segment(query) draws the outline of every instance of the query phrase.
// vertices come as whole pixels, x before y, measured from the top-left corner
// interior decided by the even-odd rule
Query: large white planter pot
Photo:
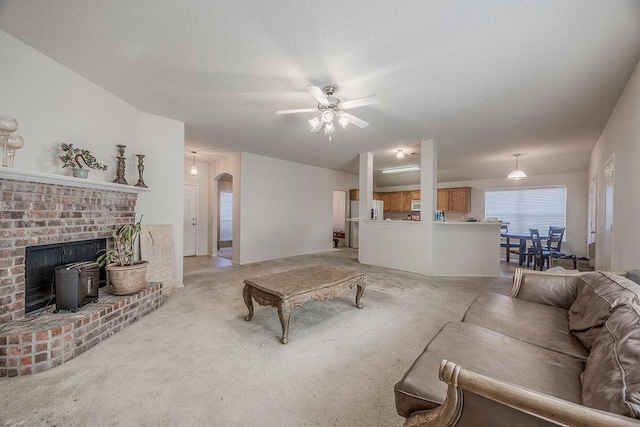
[[[148,265],[148,261],[140,261],[131,266],[122,266],[115,264],[111,264],[106,267],[108,275],[108,280],[111,287],[111,293],[115,295],[127,295],[135,293],[143,289],[146,284],[146,273]]]

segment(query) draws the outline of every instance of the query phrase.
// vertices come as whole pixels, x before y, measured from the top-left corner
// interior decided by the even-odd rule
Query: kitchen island
[[[433,254],[432,275],[437,276],[499,276],[500,266],[500,223],[494,222],[465,222],[443,221],[433,223]]]

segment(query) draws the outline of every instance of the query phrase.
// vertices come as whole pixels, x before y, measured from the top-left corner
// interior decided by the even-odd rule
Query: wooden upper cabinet
[[[383,200],[382,195],[384,193],[377,192],[373,192],[373,200]]]
[[[411,205],[412,197],[413,195],[411,191],[404,191],[399,193],[401,193],[401,208],[400,212],[411,212]]]
[[[445,211],[449,211],[449,205],[450,193],[449,189],[438,189],[437,192],[437,206],[436,210]]]
[[[411,200],[421,200],[421,194],[420,190],[413,190],[415,191],[411,191]]]
[[[381,199],[383,202],[383,207],[384,211],[390,211],[391,205],[391,194],[393,193],[387,192],[383,193],[379,193],[381,194]]]
[[[450,188],[450,211],[461,212],[470,212],[470,205],[471,187],[462,187],[460,188]]]
[[[470,207],[471,187],[460,187],[458,188],[437,189],[437,210],[459,212],[470,212]]]
[[[389,194],[391,194],[389,211],[394,212],[402,212],[402,193],[400,192],[393,192]]]
[[[359,189],[350,189],[349,192],[349,199],[353,201],[358,201],[359,199]]]

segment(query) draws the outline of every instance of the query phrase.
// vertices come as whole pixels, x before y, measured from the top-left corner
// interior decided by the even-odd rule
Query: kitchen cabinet
[[[350,189],[349,192],[349,200],[354,201],[358,201],[359,199],[359,189]],[[383,200],[382,195],[385,193],[377,192],[373,192],[373,200]]]
[[[391,205],[392,192],[385,192],[384,193],[380,193],[381,195],[381,199],[383,202],[385,212],[386,211],[390,211]]]
[[[402,196],[401,192],[391,192],[390,195],[389,211],[392,212],[402,212]]]
[[[469,212],[470,210],[471,187],[460,187],[456,188],[437,189],[437,210],[449,212]]]
[[[399,212],[411,212],[411,202],[413,195],[411,191],[404,191],[399,193],[401,193],[401,211]]]

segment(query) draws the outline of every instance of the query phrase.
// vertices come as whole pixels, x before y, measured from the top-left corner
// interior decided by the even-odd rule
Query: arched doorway
[[[216,239],[215,246],[218,256],[232,260],[233,244],[233,176],[227,173],[223,173],[216,178],[217,184],[217,192],[216,196],[217,204],[217,210]]]

